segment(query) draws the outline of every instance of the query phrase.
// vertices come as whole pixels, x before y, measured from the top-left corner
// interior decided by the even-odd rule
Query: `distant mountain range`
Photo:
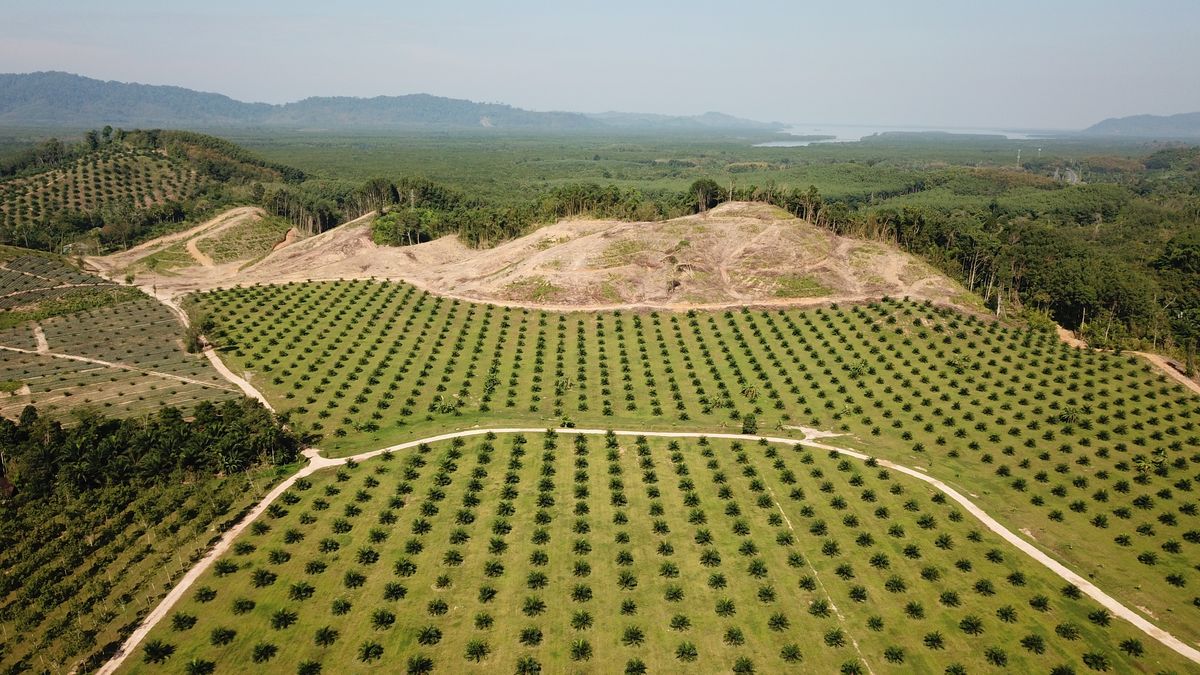
[[[1180,139],[1193,139],[1200,138],[1200,111],[1166,116],[1142,115],[1106,119],[1086,129],[1082,133],[1086,135],[1139,138]]]
[[[614,112],[595,114],[529,111],[502,104],[484,103],[420,94],[366,98],[342,97],[313,97],[285,104],[247,103],[222,95],[178,87],[104,81],[62,72],[41,72],[25,74],[0,74],[0,126],[98,127],[106,124],[119,127],[174,127],[211,128],[262,127],[300,129],[455,130],[488,128],[531,131],[700,130],[782,131],[787,125],[746,120],[715,112],[690,117]]]

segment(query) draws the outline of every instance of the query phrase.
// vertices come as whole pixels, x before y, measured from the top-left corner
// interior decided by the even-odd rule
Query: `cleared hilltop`
[[[378,246],[371,239],[371,215],[307,239],[293,239],[264,253],[262,241],[218,265],[203,264],[192,255],[168,256],[172,262],[164,265],[162,252],[170,247],[187,251],[188,236],[150,243],[139,250],[90,260],[92,265],[113,275],[134,272],[140,285],[153,285],[160,293],[175,294],[224,286],[324,279],[374,278],[403,280],[438,293],[473,300],[528,305],[582,308],[633,306],[686,307],[757,304],[797,305],[856,300],[891,295],[970,305],[969,296],[959,285],[912,256],[888,245],[835,235],[768,205],[735,201],[705,213],[661,222],[633,222],[575,219],[562,221],[488,250],[467,248],[454,235],[407,247]],[[199,227],[192,237],[213,237],[212,230]],[[224,237],[237,236],[238,229],[226,229]],[[241,250],[233,241],[226,249]]]

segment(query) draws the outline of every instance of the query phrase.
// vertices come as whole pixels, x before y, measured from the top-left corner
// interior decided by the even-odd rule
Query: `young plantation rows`
[[[792,447],[724,441],[510,434],[429,445],[316,474],[283,495],[198,582],[195,591],[149,636],[129,672],[517,672],[925,672],[1151,672],[1186,667],[1186,661],[1121,621],[1003,542],[922,483],[863,462]]]
[[[30,514],[26,522],[9,522],[0,527],[0,567],[8,572],[0,578],[0,672],[17,673],[31,667],[37,672],[63,672],[82,659],[86,670],[97,668],[109,652],[205,551],[218,525],[235,518],[252,500],[261,498],[271,483],[266,477],[195,480],[162,489],[125,488],[128,494],[106,498],[86,497],[67,502],[65,508],[53,518]]]
[[[7,229],[23,223],[48,221],[55,212],[66,210],[85,212],[95,211],[108,204],[125,201],[134,207],[142,207],[187,196],[200,184],[195,172],[175,164],[164,156],[146,151],[122,150],[90,155],[67,167],[0,183],[0,224]]]
[[[167,405],[188,409],[201,401],[217,401],[235,398],[241,394],[217,373],[203,356],[184,352],[181,325],[166,307],[151,298],[142,297],[118,304],[51,317],[36,323],[30,321],[0,332],[0,345],[26,350],[38,350],[35,327],[40,327],[50,352],[97,360],[103,363],[62,358],[47,354],[0,350],[0,381],[6,382],[13,393],[0,395],[0,414],[14,419],[26,405],[36,405],[44,414],[52,408],[62,411],[84,406],[106,414],[120,417],[149,413]]]
[[[1047,334],[1018,330],[952,311],[892,300],[861,306],[782,311],[562,314],[472,304],[434,296],[403,284],[356,281],[228,289],[200,295],[193,309],[215,321],[213,335],[233,369],[246,372],[299,429],[323,434],[322,449],[338,455],[479,424],[567,425],[698,430],[783,430],[791,423],[845,433],[837,442],[914,467],[953,484],[1014,531],[1020,531],[1080,574],[1187,642],[1200,639],[1200,575],[1197,568],[1200,527],[1196,490],[1200,475],[1200,401],[1136,357],[1073,350]]]
[[[22,255],[0,262],[0,310],[9,310],[60,297],[78,288],[109,287],[115,285],[103,279],[83,273],[61,261],[51,257]]]

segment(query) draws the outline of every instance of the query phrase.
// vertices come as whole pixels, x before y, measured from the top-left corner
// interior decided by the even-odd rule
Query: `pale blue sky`
[[[421,92],[546,109],[585,111],[617,110],[685,114],[716,110],[758,119],[805,122],[1056,128],[1080,128],[1106,117],[1148,112],[1162,114],[1200,110],[1200,0],[1012,0],[1000,2],[910,0],[801,2],[608,0],[601,2],[510,0],[506,2],[304,2],[293,0],[208,0],[202,3],[138,0],[0,0],[0,72],[63,70],[104,79],[184,86],[253,101],[281,102],[313,95],[371,95]]]

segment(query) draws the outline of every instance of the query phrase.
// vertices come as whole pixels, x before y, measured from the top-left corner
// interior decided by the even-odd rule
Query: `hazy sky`
[[[756,119],[801,122],[1057,128],[1081,128],[1106,117],[1146,112],[1164,114],[1200,110],[1200,0],[1007,0],[1003,2],[907,0],[805,2],[608,0],[597,2],[509,0],[493,2],[232,0],[183,3],[166,0],[0,0],[0,72],[63,70],[104,79],[187,86],[251,101],[282,102],[314,95],[371,95],[421,92],[532,108],[593,112],[611,110],[688,114],[717,110]]]

